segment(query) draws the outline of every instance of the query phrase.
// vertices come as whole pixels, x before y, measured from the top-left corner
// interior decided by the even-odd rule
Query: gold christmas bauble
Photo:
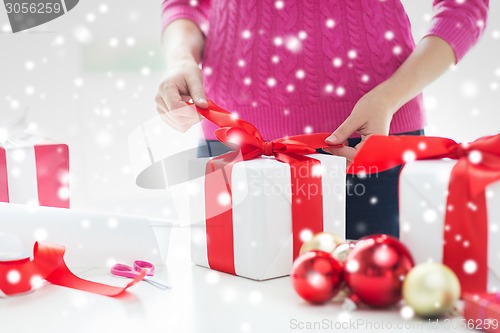
[[[309,240],[303,243],[300,250],[300,255],[313,250],[318,250],[323,251],[331,254],[338,245],[343,243],[343,240],[335,234],[326,232],[321,232],[316,234]]]
[[[347,256],[355,246],[357,242],[353,241],[348,241],[337,246],[332,253],[333,257],[337,259],[340,263],[344,262]]]
[[[417,315],[427,318],[433,318],[438,317],[452,310],[461,293],[460,283],[454,272],[445,265],[438,263],[425,263],[415,266],[406,276],[403,285],[402,291],[404,300],[414,311]]]

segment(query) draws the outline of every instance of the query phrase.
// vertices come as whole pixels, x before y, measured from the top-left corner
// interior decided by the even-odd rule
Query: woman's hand
[[[456,63],[454,51],[448,43],[439,37],[430,35],[423,38],[411,54],[390,78],[380,84],[361,98],[355,106],[351,114],[344,122],[324,143],[331,145],[342,144],[346,147],[338,148],[328,148],[324,150],[336,155],[344,156],[351,162],[369,136],[374,134],[387,135],[392,117],[400,107],[419,94],[423,89],[446,71],[452,64]],[[353,148],[347,146],[347,139],[355,132],[361,135],[362,142]]]
[[[192,59],[183,59],[171,64],[171,70],[169,70],[165,79],[160,85],[155,99],[156,101],[157,110],[165,121],[171,126],[176,129],[183,132],[187,130],[192,126],[200,121],[200,115],[192,108],[187,106],[186,102],[192,99],[197,106],[206,109],[208,105],[202,83],[202,75],[197,63]]]
[[[389,94],[388,95],[380,85],[361,98],[356,104],[350,115],[326,140],[327,145],[344,145],[340,148],[324,148],[323,150],[336,155],[345,157],[348,161],[352,161],[359,150],[370,135],[388,135],[392,117],[397,110],[397,103],[393,102]],[[347,139],[354,133],[358,133],[361,137],[361,142],[353,148],[348,146]]]
[[[202,52],[204,45],[204,38],[203,34],[194,22],[186,19],[177,19],[170,23],[166,28],[163,34],[163,40],[165,51],[167,67],[167,75],[164,81],[160,85],[157,94],[155,98],[157,110],[165,122],[174,128],[180,131],[185,131],[195,124],[200,121],[200,115],[192,108],[187,106],[186,102],[192,99],[196,106],[203,108],[207,108],[208,104],[202,84],[202,75],[198,64],[201,60]]]

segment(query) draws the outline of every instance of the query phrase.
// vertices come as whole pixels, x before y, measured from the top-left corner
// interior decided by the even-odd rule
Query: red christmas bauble
[[[401,298],[401,291],[404,278],[414,265],[413,259],[408,249],[397,239],[387,235],[382,234],[369,236],[361,239],[357,243],[347,256],[344,265],[344,278],[351,291],[364,303],[373,307],[387,307],[396,304]]]
[[[342,270],[341,266],[338,262],[331,254],[322,251],[314,250],[305,253],[296,259],[294,263],[291,275],[293,285],[298,295],[309,302],[319,304],[326,302],[333,298],[340,288],[342,277]]]

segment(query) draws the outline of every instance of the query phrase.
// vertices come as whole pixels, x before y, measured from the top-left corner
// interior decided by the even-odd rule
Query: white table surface
[[[340,305],[332,303],[320,306],[312,306],[301,300],[295,293],[288,277],[258,282],[217,272],[190,264],[189,256],[189,229],[176,227],[173,231],[166,268],[159,268],[157,276],[170,280],[174,289],[164,291],[143,282],[129,289],[131,294],[124,299],[106,297],[52,285],[47,285],[27,295],[0,299],[0,332],[16,333],[21,332],[72,332],[149,332],[272,332],[424,332],[435,331],[472,332],[459,328],[460,317],[446,323],[442,321],[437,325],[429,326],[426,320],[413,319],[404,320],[397,309],[343,311]],[[127,280],[113,277],[105,269],[95,269],[78,274],[85,278],[116,285],[125,284]],[[298,324],[304,325],[315,322],[327,325],[318,329],[300,329]],[[334,327],[343,323],[344,329]],[[446,324],[456,327],[445,328]]]

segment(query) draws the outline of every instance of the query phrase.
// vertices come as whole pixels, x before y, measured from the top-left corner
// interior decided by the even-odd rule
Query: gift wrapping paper
[[[467,322],[469,328],[475,328],[490,333],[500,333],[500,293],[480,294],[470,294],[466,293],[464,296],[464,316]]]
[[[0,202],[5,202],[25,204],[31,204],[64,208],[69,208],[69,153],[68,146],[64,144],[29,144],[18,146],[8,145],[0,146]]]
[[[232,167],[231,184],[231,191],[233,235],[227,237],[233,237],[234,251],[234,266],[236,275],[258,280],[262,280],[289,275],[293,264],[292,229],[291,186],[292,178],[290,165],[276,160],[272,157],[261,157],[251,160],[238,162]],[[323,219],[323,230],[334,233],[343,238],[345,237],[345,181],[346,163],[344,158],[319,154],[305,155],[321,162],[320,167],[317,171],[321,177],[322,193],[318,193],[314,186],[302,189],[309,195],[314,196],[322,195]],[[207,252],[206,213],[206,195],[218,195],[205,188],[205,177],[195,177],[204,173],[209,159],[197,159],[190,162],[189,171],[192,176],[190,187],[190,211],[192,243],[191,251],[193,263],[210,268]],[[310,230],[301,231],[301,238],[311,236]],[[221,201],[230,200],[222,196]]]
[[[445,232],[455,232],[444,224],[450,177],[453,169],[457,162],[453,160],[435,160],[433,161],[418,161],[407,163],[402,170],[400,177],[399,197],[400,203],[400,240],[406,244],[413,254],[416,263],[431,261],[438,262],[443,262]],[[487,289],[492,292],[500,289],[500,248],[499,235],[500,213],[500,181],[489,185],[485,192],[488,224],[486,237],[480,241],[486,246],[487,266]],[[456,233],[452,237],[453,241],[459,243],[463,250],[452,255],[462,262],[461,268],[467,274],[475,275],[478,269],[478,263],[468,256],[470,244],[469,240],[472,235]],[[474,233],[476,226],[471,226]],[[472,203],[469,208],[474,210]]]

